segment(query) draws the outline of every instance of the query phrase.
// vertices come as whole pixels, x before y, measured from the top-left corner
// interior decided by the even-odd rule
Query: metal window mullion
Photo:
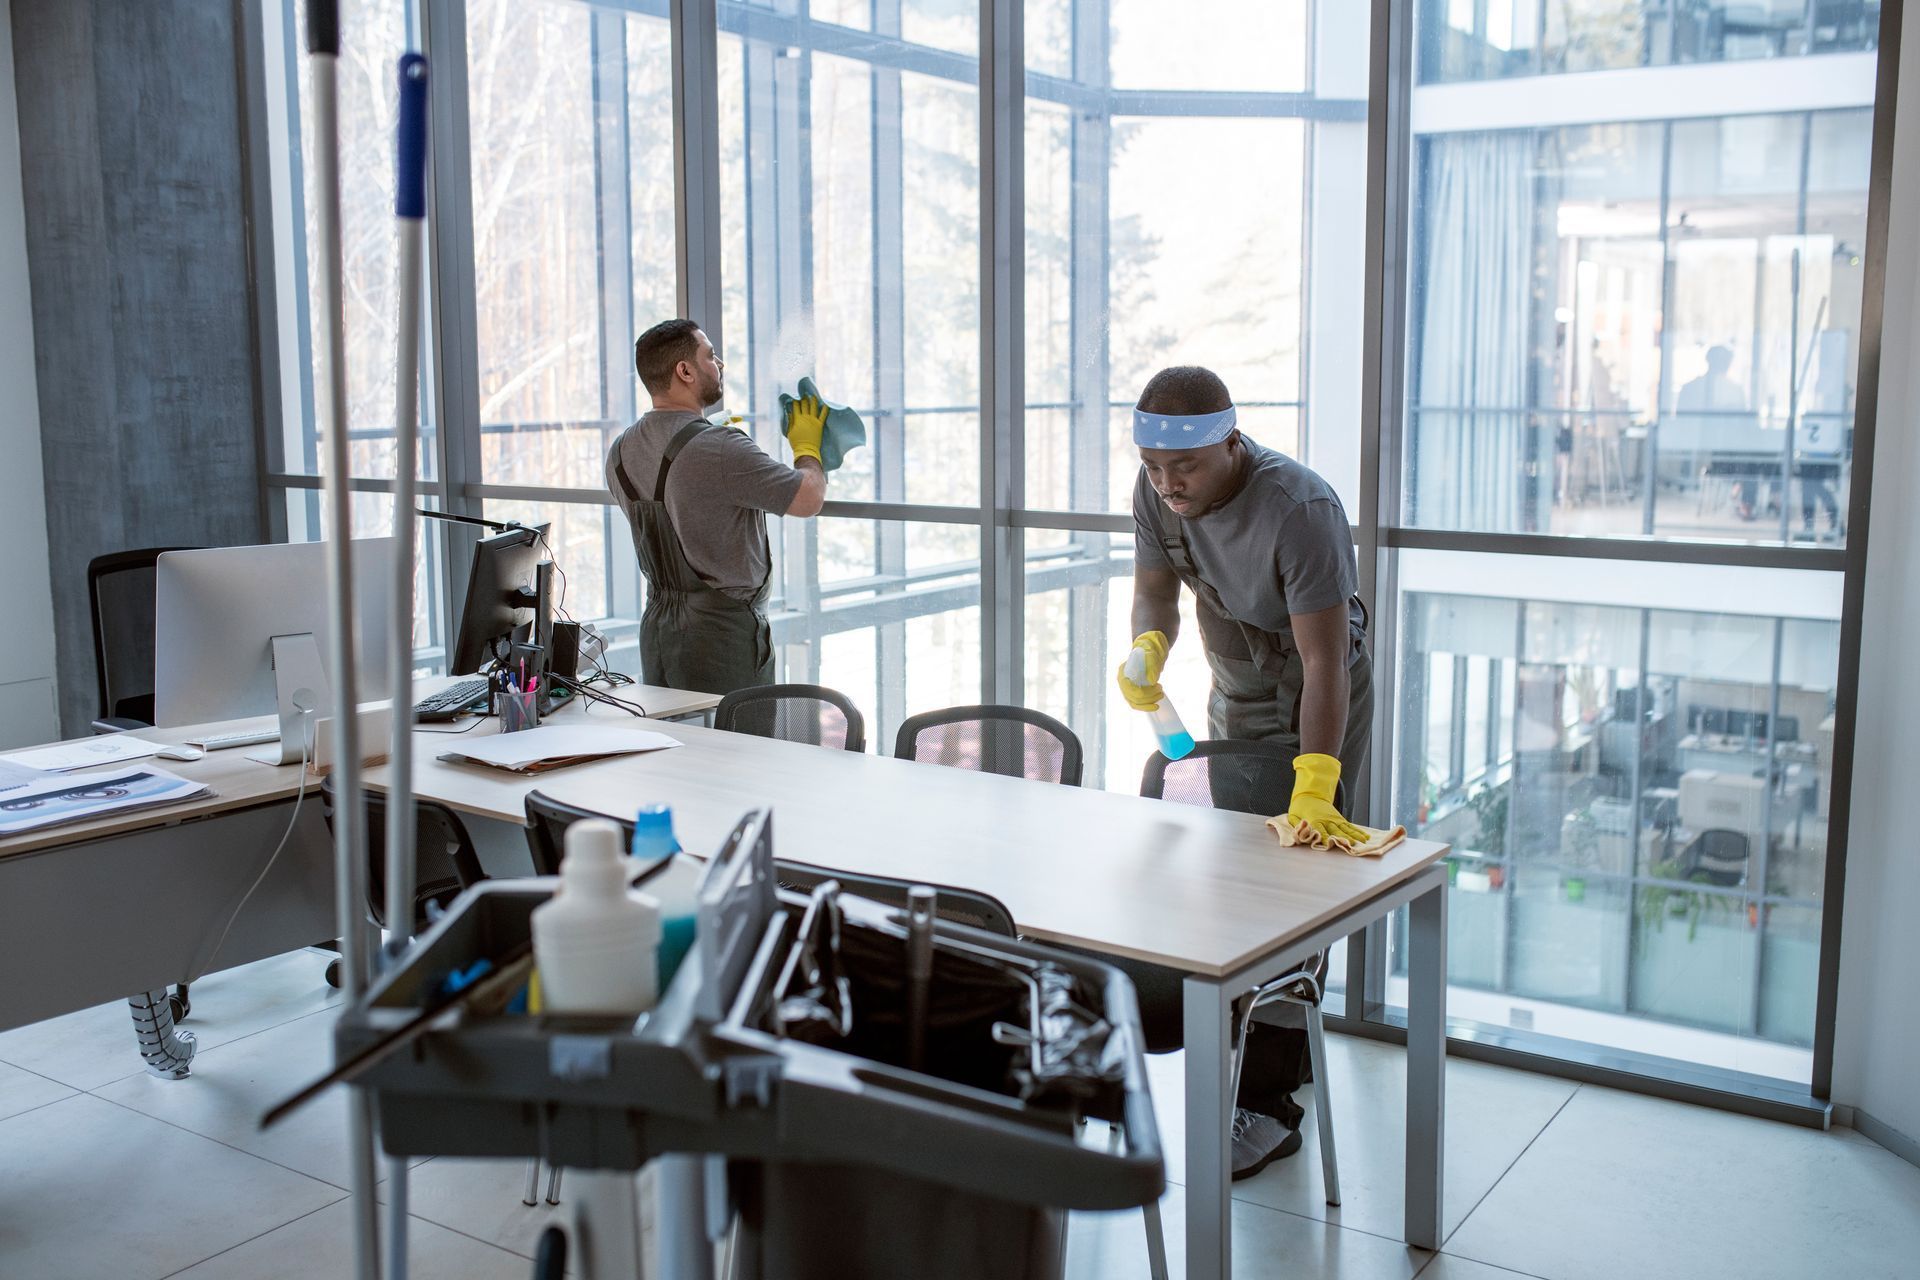
[[[1644,448],[1646,463],[1646,492],[1643,502],[1643,535],[1652,537],[1656,523],[1656,503],[1659,486],[1659,438],[1662,419],[1668,408],[1672,386],[1673,329],[1677,280],[1677,265],[1669,226],[1672,189],[1673,121],[1661,123],[1661,159],[1659,205],[1659,242],[1662,265],[1660,352],[1655,408]]]
[[[982,589],[982,697],[987,702],[1019,701],[1024,687],[1024,534],[1005,516],[1022,505],[1024,488],[1024,107],[1023,0],[980,0],[979,98],[981,401],[983,412],[980,432]]]
[[[1071,327],[1069,377],[1070,509],[1084,512],[1105,512],[1109,505],[1111,361],[1109,324],[1111,277],[1110,248],[1111,110],[1074,111],[1069,114]],[[1086,750],[1086,777],[1091,785],[1105,784],[1108,590],[1105,579],[1068,593],[1068,722],[1077,726]],[[1104,102],[1110,82],[1110,16],[1108,0],[1078,0],[1074,7],[1072,40],[1074,80],[1097,91]],[[1104,561],[1110,556],[1113,534],[1082,529],[1074,541],[1084,558]],[[1025,467],[1024,448],[1017,465]]]
[[[629,85],[625,18],[597,9],[591,15],[591,42],[597,286],[599,291],[601,384],[600,417],[618,423],[632,420],[636,407],[630,345],[634,333]]]
[[[1361,369],[1361,472],[1358,553],[1359,588],[1370,618],[1374,663],[1371,765],[1358,803],[1375,825],[1389,821],[1394,772],[1396,691],[1398,670],[1398,556],[1382,534],[1397,519],[1405,404],[1407,309],[1406,270],[1411,191],[1414,0],[1372,0],[1369,33],[1363,343]],[[1384,1015],[1387,923],[1381,920],[1349,943],[1349,1001],[1357,987],[1359,1015],[1370,1019]]]
[[[714,0],[670,0],[676,247],[676,297],[679,314],[699,322],[717,348],[724,352],[721,264],[717,18]]]
[[[769,317],[777,327],[813,322],[813,212],[816,204],[812,165],[811,89],[812,89],[813,52],[804,46],[775,52],[769,65],[773,183],[759,194],[769,201],[774,216],[774,242],[777,247],[771,279],[777,297]],[[819,525],[817,520],[781,520],[777,522],[784,549],[782,570],[785,604],[789,611],[799,610],[807,617],[803,643],[788,645],[783,668],[787,678],[818,682],[821,601],[818,592]],[[754,405],[760,412],[764,448],[778,457],[779,441],[776,408],[785,372],[771,356],[777,355],[774,344],[761,348],[756,341],[756,361],[761,379]],[[781,0],[803,12],[806,0]],[[817,341],[817,330],[807,334],[809,348]]]
[[[904,231],[904,137],[902,75],[898,68],[874,65],[870,71],[873,324],[875,365],[873,403],[881,409],[874,422],[875,497],[882,502],[904,502],[906,497],[905,272]],[[906,716],[907,648],[905,623],[890,623],[875,628],[877,714],[871,739],[878,750],[887,751],[894,730]],[[886,520],[877,524],[877,568],[882,575],[906,574],[906,525]],[[874,0],[872,25],[877,34],[898,37],[901,27],[901,0]]]
[[[472,218],[471,144],[465,0],[425,0],[420,12],[420,41],[430,65],[429,89],[428,234],[426,305],[429,341],[423,370],[438,452],[441,509],[458,514],[479,514],[481,500],[467,497],[467,487],[483,480],[478,369],[475,234]],[[461,607],[472,560],[472,538],[443,535],[439,567],[446,610],[438,621],[444,637],[452,634],[453,611]]]
[[[1751,859],[1746,894],[1753,934],[1754,950],[1750,966],[1752,985],[1744,1034],[1757,1037],[1762,1017],[1768,886],[1776,816],[1774,772],[1779,758],[1777,746],[1781,699],[1781,682],[1787,619],[1775,618],[1773,629],[1773,644],[1767,725],[1764,741],[1766,763],[1763,772],[1762,814],[1760,847]]]

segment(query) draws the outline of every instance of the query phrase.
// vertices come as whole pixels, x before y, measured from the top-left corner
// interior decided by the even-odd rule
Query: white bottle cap
[[[614,822],[604,819],[582,819],[567,827],[561,874],[563,885],[576,885],[586,893],[612,893],[624,888],[626,869],[621,830]]]

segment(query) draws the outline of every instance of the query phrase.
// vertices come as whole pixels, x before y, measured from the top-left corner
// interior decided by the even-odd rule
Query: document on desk
[[[203,782],[193,781],[147,764],[76,779],[53,775],[0,794],[0,837],[122,812],[182,802],[208,794],[210,790]]]
[[[163,744],[127,733],[112,733],[0,756],[0,763],[16,765],[31,769],[58,772],[115,764],[151,757],[162,749]]]
[[[541,726],[531,729],[480,738],[438,758],[448,761],[477,763],[512,771],[531,773],[605,757],[675,748],[682,745],[678,740],[658,732],[623,727],[567,724]]]
[[[47,776],[44,770],[20,765],[0,756],[0,796],[34,782],[42,780]]]

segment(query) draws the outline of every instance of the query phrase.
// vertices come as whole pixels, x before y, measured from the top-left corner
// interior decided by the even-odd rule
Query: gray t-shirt
[[[1335,492],[1319,475],[1301,463],[1242,436],[1253,463],[1244,487],[1224,505],[1199,517],[1183,520],[1164,507],[1142,467],[1135,486],[1136,568],[1170,570],[1174,567],[1160,544],[1160,528],[1173,531],[1182,525],[1198,575],[1217,592],[1230,617],[1266,632],[1291,633],[1290,615],[1314,613],[1350,600],[1350,622],[1357,633],[1364,629],[1364,611],[1353,598],[1357,585],[1356,555],[1349,521]]]
[[[785,514],[801,484],[801,473],[764,453],[745,433],[733,426],[714,426],[683,445],[668,474],[664,501],[690,567],[709,585],[738,600],[749,601],[758,593],[770,570],[765,514]],[[605,466],[609,488],[631,524],[635,510],[614,475],[616,457],[642,498],[651,498],[663,454],[676,432],[701,415],[681,410],[648,411],[615,442]]]

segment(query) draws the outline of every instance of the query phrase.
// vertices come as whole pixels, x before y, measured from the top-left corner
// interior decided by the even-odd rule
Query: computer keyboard
[[[279,741],[280,734],[277,728],[247,731],[189,740],[189,745],[197,746],[207,751],[214,751],[251,746]]]
[[[483,677],[461,680],[441,691],[415,703],[413,709],[414,722],[434,722],[451,720],[488,696],[489,684]]]

